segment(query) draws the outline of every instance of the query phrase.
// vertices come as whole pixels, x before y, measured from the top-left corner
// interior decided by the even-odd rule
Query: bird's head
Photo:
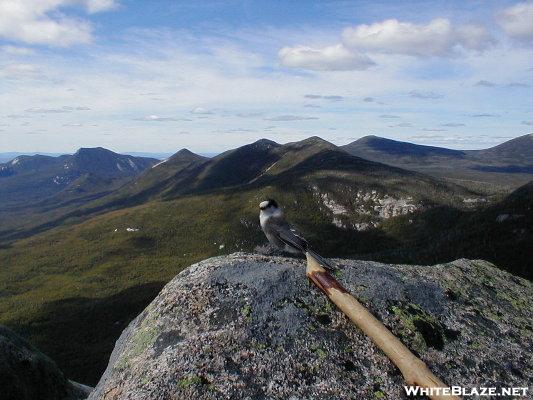
[[[277,203],[276,201],[272,199],[267,199],[269,200],[262,201],[259,205],[260,210],[263,211],[273,211],[278,209],[279,208]]]

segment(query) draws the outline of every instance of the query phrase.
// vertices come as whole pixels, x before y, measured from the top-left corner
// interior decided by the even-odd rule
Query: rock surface
[[[0,399],[5,400],[70,400],[85,399],[92,388],[67,380],[61,371],[54,362],[12,331],[0,325]]]
[[[236,253],[228,256],[207,259],[186,269],[169,282],[154,301],[131,323],[118,340],[107,370],[89,399],[341,399],[404,398],[402,377],[394,365],[314,287],[305,278],[304,261],[296,259]],[[450,385],[473,386],[531,386],[533,373],[531,353],[533,316],[532,307],[533,289],[531,283],[502,271],[483,261],[461,260],[431,267],[382,264],[368,261],[336,260],[339,267],[337,279],[426,362],[434,373]]]

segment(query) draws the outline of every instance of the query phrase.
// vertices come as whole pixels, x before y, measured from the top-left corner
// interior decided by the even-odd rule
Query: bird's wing
[[[285,220],[281,219],[277,219],[272,221],[274,234],[278,237],[278,239],[287,245],[300,251],[304,253],[308,250],[308,243],[303,237],[299,235],[295,229],[291,228],[289,224]]]

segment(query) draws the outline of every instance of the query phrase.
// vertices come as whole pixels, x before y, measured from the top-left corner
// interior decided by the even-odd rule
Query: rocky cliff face
[[[92,388],[67,380],[62,372],[52,360],[40,352],[19,336],[7,328],[0,326],[0,398],[4,400],[72,400],[85,399]]]
[[[154,301],[131,323],[118,340],[107,369],[90,399],[321,399],[404,399],[402,377],[394,366],[345,316],[333,308],[323,295],[306,281],[303,260],[236,253],[231,255],[209,259],[189,267],[169,282]],[[474,386],[532,386],[533,362],[529,353],[532,346],[532,284],[497,269],[487,262],[463,260],[431,267],[382,264],[364,261],[339,260],[338,280],[426,362],[435,374],[451,385]]]

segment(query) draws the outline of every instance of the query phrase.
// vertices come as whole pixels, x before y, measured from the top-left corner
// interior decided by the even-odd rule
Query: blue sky
[[[533,131],[533,3],[500,1],[382,1],[227,1],[27,0],[0,0],[0,151],[43,152],[71,152],[80,147],[103,146],[117,151],[170,152],[186,147],[199,152],[218,152],[265,137],[283,143],[315,135],[340,145],[370,134],[425,144],[467,149],[488,147]]]

